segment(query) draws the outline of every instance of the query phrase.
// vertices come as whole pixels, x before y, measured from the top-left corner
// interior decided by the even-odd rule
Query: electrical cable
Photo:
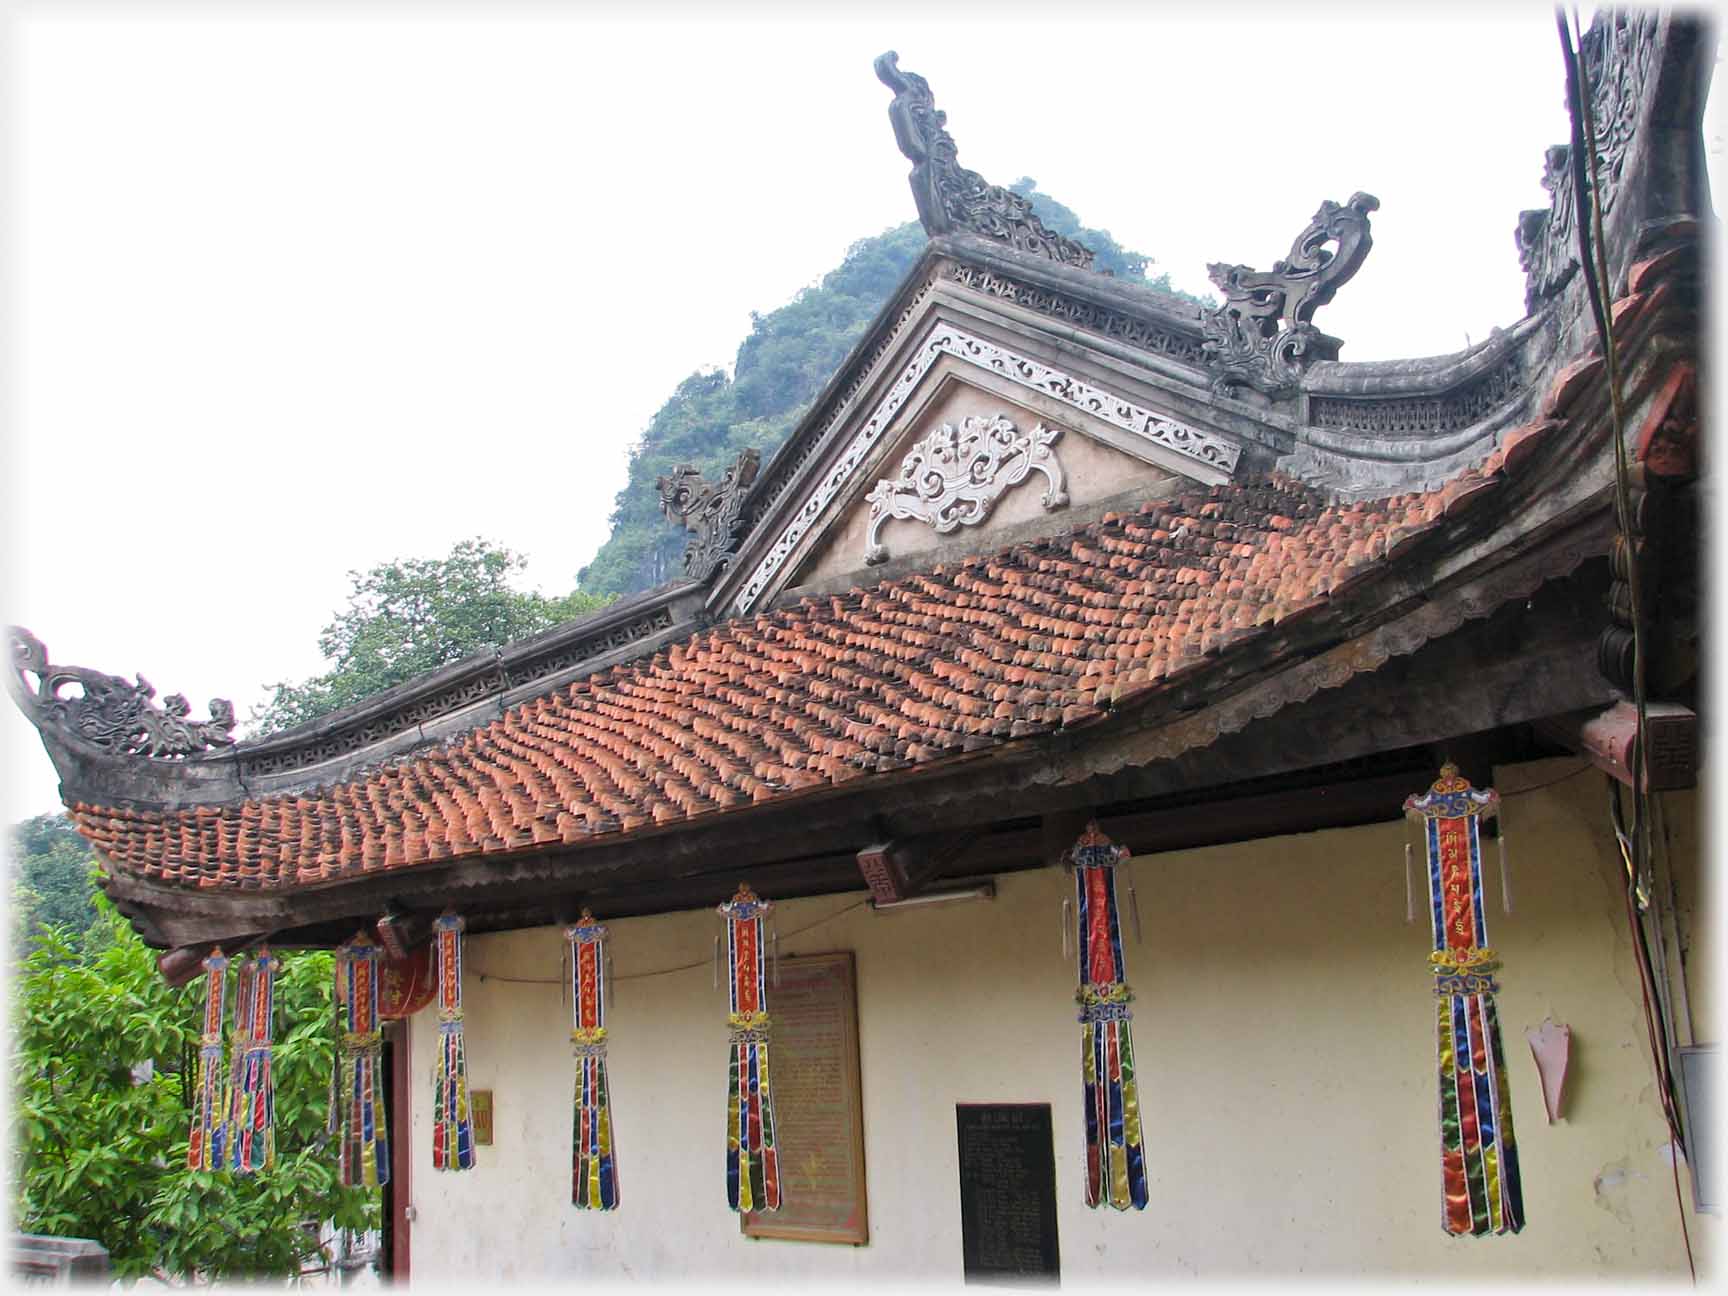
[[[1643,885],[1645,866],[1651,857],[1647,725],[1647,678],[1639,549],[1635,547],[1625,435],[1622,382],[1618,354],[1608,316],[1606,243],[1603,230],[1592,96],[1585,89],[1579,64],[1576,11],[1569,29],[1566,11],[1557,5],[1555,15],[1565,71],[1572,142],[1569,159],[1573,185],[1579,259],[1604,358],[1609,391],[1615,475],[1614,500],[1629,599],[1633,654],[1632,688],[1635,711],[1635,762],[1631,771],[1632,823],[1630,834],[1625,831],[1618,787],[1610,778],[1611,823],[1627,874],[1626,906],[1640,982],[1646,1031],[1663,1111],[1675,1153],[1684,1154],[1686,1147],[1676,1108],[1666,1029],[1657,1030],[1656,1019],[1668,1020],[1667,1009],[1655,985],[1648,936],[1640,914],[1650,908],[1653,896]],[[1696,1272],[1679,1184],[1677,1155],[1670,1158],[1676,1201],[1689,1269],[1695,1286]]]
[[[644,979],[707,967],[711,961],[708,957],[695,962],[643,972],[624,974],[612,977],[611,981]],[[786,939],[790,939],[865,906],[870,902],[866,898],[840,908],[784,935]],[[480,971],[469,967],[480,981],[496,981],[515,984],[563,985],[563,978],[511,977]]]

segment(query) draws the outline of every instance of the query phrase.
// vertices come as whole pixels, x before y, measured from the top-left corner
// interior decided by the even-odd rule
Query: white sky
[[[555,4],[172,5],[17,5],[5,27],[4,212],[5,619],[32,628],[57,662],[148,676],[162,693],[230,697],[244,719],[272,681],[320,671],[316,634],[347,595],[347,572],[482,535],[530,555],[529,584],[563,594],[602,541],[631,446],[677,381],[700,366],[729,366],[754,310],[771,311],[835,264],[848,244],[916,215],[871,59],[888,47],[930,81],[967,165],[1004,185],[1023,175],[1197,291],[1213,259],[1269,266],[1324,199],[1376,193],[1373,254],[1318,322],[1360,360],[1450,352],[1523,314],[1513,230],[1518,210],[1543,204],[1542,151],[1568,136],[1551,8],[1524,3],[1415,20],[1364,8],[1286,18],[1278,8],[881,4],[837,11]],[[55,779],[33,729],[0,703],[0,819],[58,808]]]

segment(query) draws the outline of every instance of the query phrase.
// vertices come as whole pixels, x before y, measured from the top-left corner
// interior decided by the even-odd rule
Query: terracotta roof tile
[[[719,813],[1096,720],[1132,696],[1209,667],[1214,656],[1290,618],[1314,612],[1417,542],[1434,522],[1493,493],[1503,465],[1520,464],[1553,425],[1540,423],[1509,433],[1493,459],[1433,492],[1338,504],[1287,478],[1228,484],[1152,502],[1066,533],[716,626],[641,660],[610,668],[531,700],[450,744],[317,791],[165,814],[74,804],[74,822],[118,868],[179,885],[280,888],[437,861],[561,844]]]

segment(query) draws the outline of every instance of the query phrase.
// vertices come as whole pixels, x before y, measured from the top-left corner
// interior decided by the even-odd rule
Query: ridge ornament
[[[1499,798],[1492,789],[1476,791],[1451,763],[1445,763],[1429,792],[1404,801],[1406,816],[1423,824],[1427,846],[1433,952],[1430,956],[1437,1016],[1442,1179],[1442,1228],[1451,1235],[1481,1235],[1520,1231],[1524,1223],[1520,1171],[1514,1137],[1509,1089],[1494,998],[1498,987],[1491,974],[1500,967],[1495,951],[1488,947],[1483,896],[1479,821],[1497,814]]]
[[[585,907],[576,924],[564,931],[570,950],[573,1026],[571,1037],[577,1061],[573,1134],[572,1202],[577,1209],[614,1210],[619,1203],[606,1057],[605,1013],[609,974],[605,943],[608,931]]]
[[[1081,1006],[1083,1088],[1086,1140],[1086,1205],[1144,1210],[1148,1197],[1141,1116],[1130,1027],[1132,994],[1126,982],[1115,882],[1115,867],[1129,858],[1129,850],[1112,842],[1093,820],[1068,852],[1076,883],[1078,1001]]]
[[[769,1019],[766,998],[763,917],[773,906],[755,895],[747,883],[742,883],[733,898],[717,908],[725,922],[730,1027],[728,1083],[726,1176],[729,1208],[739,1213],[778,1211],[782,1200],[770,1085],[769,1060]]]
[[[959,232],[976,235],[1069,266],[1091,270],[1094,256],[1093,250],[1048,228],[1035,213],[1029,198],[986,181],[979,173],[958,165],[956,141],[946,129],[946,113],[936,108],[931,88],[923,76],[899,69],[896,52],[889,51],[874,59],[875,75],[896,94],[888,111],[898,147],[914,165],[909,177],[922,227],[930,237]]]

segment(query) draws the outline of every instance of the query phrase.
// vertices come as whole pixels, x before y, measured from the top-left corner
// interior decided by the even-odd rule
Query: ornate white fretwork
[[[867,496],[870,506],[864,562],[875,565],[890,557],[886,547],[877,542],[880,527],[891,518],[927,521],[938,534],[946,535],[961,527],[984,523],[1003,494],[1038,470],[1049,480],[1041,501],[1046,511],[1060,508],[1068,503],[1063,469],[1052,447],[1062,430],[1041,423],[1029,434],[1019,431],[1007,417],[998,415],[991,417],[973,416],[963,419],[959,427],[945,422],[921,438],[906,454],[895,477],[880,480]]]
[[[1062,402],[1093,417],[1226,475],[1234,471],[1241,450],[1228,440],[1145,409],[1065,373],[973,336],[939,320],[888,391],[883,395],[825,475],[820,478],[765,555],[758,562],[734,603],[738,614],[748,613],[812,526],[849,481],[931,367],[946,355]]]

